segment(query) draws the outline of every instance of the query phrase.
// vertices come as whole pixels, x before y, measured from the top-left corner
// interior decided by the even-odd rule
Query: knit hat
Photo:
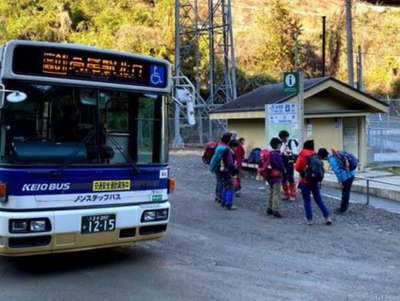
[[[326,159],[329,155],[329,153],[326,148],[320,148],[318,151],[318,155],[320,159]]]
[[[224,133],[221,139],[222,142],[226,144],[230,144],[229,143],[232,137],[232,134],[228,132],[226,133]]]
[[[304,144],[303,148],[309,150],[314,151],[314,140],[308,140],[304,142]]]

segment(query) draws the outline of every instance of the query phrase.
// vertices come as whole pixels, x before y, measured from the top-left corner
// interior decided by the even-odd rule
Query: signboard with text
[[[285,103],[283,104],[273,104],[265,106],[266,120],[266,133],[267,145],[269,145],[269,141],[274,137],[278,137],[278,135],[281,130],[285,130],[289,132],[291,138],[299,139],[298,109],[297,104],[291,103]]]

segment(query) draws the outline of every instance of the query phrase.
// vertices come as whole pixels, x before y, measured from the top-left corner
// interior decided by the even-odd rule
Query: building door
[[[359,157],[359,133],[358,118],[343,118],[343,148],[344,150],[353,154],[358,157]]]

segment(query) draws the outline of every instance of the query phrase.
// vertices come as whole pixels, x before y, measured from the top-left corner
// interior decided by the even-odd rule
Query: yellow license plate
[[[115,191],[130,190],[131,188],[131,180],[104,180],[100,181],[93,181],[92,186],[92,191],[98,192],[99,191]]]

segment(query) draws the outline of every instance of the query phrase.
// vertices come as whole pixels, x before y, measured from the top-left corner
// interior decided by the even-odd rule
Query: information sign
[[[297,72],[285,72],[284,75],[283,79],[284,93],[288,95],[291,94],[297,94],[299,91],[299,73]]]
[[[267,143],[269,146],[269,141],[274,137],[278,137],[278,135],[281,130],[285,130],[289,132],[290,138],[299,139],[299,129],[297,104],[291,103],[285,103],[283,104],[273,104],[265,106],[266,120],[266,135]]]

